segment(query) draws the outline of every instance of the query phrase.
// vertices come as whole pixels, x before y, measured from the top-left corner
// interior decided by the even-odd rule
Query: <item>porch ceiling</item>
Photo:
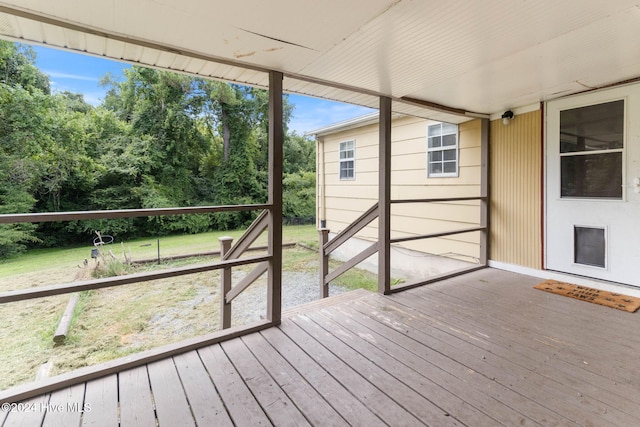
[[[268,84],[268,69],[285,73],[285,91],[373,107],[378,107],[377,95],[392,96],[396,112],[458,122],[471,118],[466,112],[491,114],[640,76],[640,9],[636,0],[605,2],[601,0],[474,1],[344,0],[246,0],[234,2],[218,0],[5,0],[0,2],[0,37],[59,47],[129,62],[264,87]],[[418,107],[406,99],[418,99],[458,110]]]

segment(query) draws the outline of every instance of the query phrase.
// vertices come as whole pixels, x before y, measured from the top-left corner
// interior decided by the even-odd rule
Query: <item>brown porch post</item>
[[[379,180],[378,243],[378,292],[385,294],[390,293],[390,204],[391,180],[391,107],[392,103],[391,98],[385,97],[380,97],[379,120]]]
[[[329,272],[329,256],[325,254],[324,246],[328,241],[329,228],[322,228],[318,230],[319,232],[319,275],[320,287],[319,298],[325,298],[329,296],[329,284],[326,280],[326,277]]]
[[[268,243],[269,251],[272,257],[269,263],[268,274],[267,319],[275,324],[279,324],[281,319],[282,268],[282,205],[283,201],[282,176],[284,131],[283,130],[283,73],[271,71],[269,76],[269,201],[270,206]]]
[[[480,225],[487,228],[481,232],[480,243],[480,264],[485,266],[488,265],[489,253],[489,243],[490,239],[489,226],[490,223],[489,218],[490,213],[489,210],[490,202],[489,197],[490,193],[489,182],[489,131],[490,125],[488,119],[481,119],[481,198],[481,216]]]
[[[231,303],[226,301],[226,297],[231,288],[232,273],[231,268],[223,268],[220,273],[221,277],[220,309],[220,327],[223,329],[227,329],[231,327]],[[221,260],[224,260],[224,257],[231,247],[233,238],[228,236],[223,236],[218,238],[220,245],[220,250]]]

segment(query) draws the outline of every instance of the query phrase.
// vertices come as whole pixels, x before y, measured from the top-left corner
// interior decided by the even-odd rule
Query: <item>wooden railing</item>
[[[137,273],[120,276],[48,285],[31,288],[8,291],[0,293],[0,304],[31,299],[117,286],[211,271],[220,270],[226,271],[234,267],[258,263],[259,267],[267,266],[274,255],[270,253],[266,255],[238,258],[266,228],[270,205],[261,204],[255,205],[217,206],[158,209],[96,211],[19,214],[10,214],[0,215],[0,223],[36,222],[46,222],[76,220],[121,218],[160,215],[208,213],[238,211],[263,210],[256,220],[246,231],[232,251],[223,256],[221,261],[194,266],[166,269],[158,271]],[[235,291],[234,297],[247,287]],[[259,231],[256,236],[256,227],[261,227]]]
[[[333,270],[329,271],[329,258],[332,253],[357,233],[378,217],[379,213],[379,203],[375,204],[332,239],[328,239],[330,230],[326,228],[319,229],[320,243],[319,247],[320,283],[320,298],[329,297],[329,284],[338,277],[377,252],[382,244],[391,244],[424,239],[442,237],[472,232],[481,232],[479,264],[440,275],[393,287],[394,292],[412,287],[418,286],[473,271],[487,266],[487,204],[488,198],[483,196],[477,197],[439,198],[390,200],[391,204],[418,203],[456,202],[469,201],[480,201],[480,212],[479,225],[462,229],[424,234],[391,239],[387,242],[374,241],[371,245]]]
[[[261,262],[235,286],[232,286],[232,266],[224,267],[221,274],[221,289],[220,324],[223,329],[231,328],[231,302],[268,270],[268,261],[261,261]],[[231,244],[232,242],[232,237],[219,237],[221,257],[224,263],[239,258],[249,247],[264,231],[268,226],[268,211],[264,210],[254,221],[232,248]]]
[[[378,245],[376,241],[370,246],[344,263],[333,271],[329,273],[329,260],[330,254],[361,230],[378,217],[378,203],[376,203],[330,241],[328,239],[329,229],[323,228],[319,230],[320,236],[320,243],[319,247],[320,259],[320,298],[325,298],[329,296],[329,283],[333,280],[378,251]]]

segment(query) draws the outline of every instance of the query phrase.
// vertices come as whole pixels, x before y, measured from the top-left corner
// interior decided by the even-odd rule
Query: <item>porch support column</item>
[[[480,223],[481,227],[486,227],[484,231],[481,231],[480,244],[480,265],[488,266],[490,233],[489,224],[490,224],[489,217],[490,190],[489,185],[489,131],[490,125],[488,119],[481,119],[481,199],[480,205],[481,211],[480,213],[481,217]]]
[[[279,324],[281,320],[282,274],[282,215],[283,191],[282,187],[283,143],[284,132],[283,127],[283,73],[272,71],[269,74],[269,171],[268,202],[271,206],[268,224],[268,247],[272,258],[269,263],[268,272],[267,319],[274,324]]]
[[[391,167],[391,119],[392,103],[391,98],[385,97],[380,97],[379,118],[379,174],[378,229],[378,292],[384,294],[390,294],[390,283],[391,279],[390,274],[390,219]]]

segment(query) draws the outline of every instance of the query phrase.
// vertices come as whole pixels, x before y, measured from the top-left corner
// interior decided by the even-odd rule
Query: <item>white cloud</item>
[[[49,71],[44,70],[42,71],[51,78],[80,80],[84,81],[99,82],[100,80],[99,78],[82,75],[57,72],[53,71]]]

